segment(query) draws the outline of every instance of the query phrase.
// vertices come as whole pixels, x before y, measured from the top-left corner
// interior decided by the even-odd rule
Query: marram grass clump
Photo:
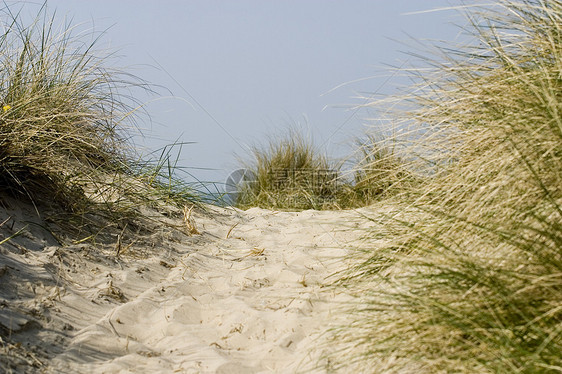
[[[446,61],[429,61],[437,68],[431,73],[426,69],[415,76],[422,78],[411,96],[398,98],[408,110],[394,113],[397,123],[427,128],[429,136],[421,138],[415,149],[441,149],[438,165],[427,177],[421,188],[407,189],[400,199],[387,200],[396,207],[396,212],[372,218],[380,224],[373,235],[387,234],[385,244],[356,254],[359,265],[341,277],[339,283],[357,296],[358,302],[346,309],[345,326],[333,332],[341,350],[330,359],[335,367],[373,372],[538,373],[562,372],[562,73],[562,2],[554,0],[526,1],[501,0],[490,6],[465,8],[476,41],[462,48],[442,48]]]
[[[95,43],[88,44],[72,35],[73,28],[67,27],[56,32],[54,15],[50,17],[44,4],[35,20],[27,25],[6,6],[0,15],[4,32],[0,38],[0,193],[29,200],[36,206],[49,206],[58,212],[52,216],[79,232],[92,223],[92,230],[100,229],[88,218],[90,213],[103,217],[111,222],[125,221],[138,215],[136,209],[140,203],[189,203],[195,200],[193,192],[169,181],[174,177],[161,167],[167,158],[155,162],[145,161],[138,157],[129,140],[138,103],[123,94],[128,88],[146,86],[141,80],[104,67],[105,58],[96,54]]]
[[[296,130],[292,130],[286,136],[271,140],[266,147],[253,147],[252,151],[254,158],[253,163],[247,166],[252,178],[244,183],[240,183],[236,205],[243,208],[256,206],[265,208],[290,210],[319,209],[325,209],[336,206],[339,192],[338,168],[330,163],[327,157],[319,152],[303,135]]]
[[[416,178],[410,166],[393,147],[390,140],[367,135],[366,140],[358,141],[356,154],[349,170],[343,170],[344,161],[333,162],[298,131],[293,129],[284,137],[273,138],[265,147],[254,146],[252,150],[253,162],[245,165],[246,169],[245,179],[238,184],[236,204],[239,208],[258,207],[274,209],[293,210],[315,209],[320,210],[347,209],[366,206],[402,190],[401,184],[415,184]]]

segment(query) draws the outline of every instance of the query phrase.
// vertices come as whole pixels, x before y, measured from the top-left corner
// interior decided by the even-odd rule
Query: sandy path
[[[331,323],[331,313],[337,302],[344,300],[345,295],[337,295],[323,287],[326,277],[346,266],[342,259],[348,246],[365,233],[357,227],[366,225],[355,212],[326,212],[310,211],[291,213],[252,209],[246,212],[214,208],[213,214],[198,214],[195,218],[202,235],[191,237],[167,237],[146,256],[125,256],[116,260],[109,246],[106,253],[83,246],[67,247],[45,246],[43,250],[28,254],[27,266],[35,266],[53,275],[53,281],[43,281],[42,302],[48,302],[49,316],[35,319],[43,328],[30,335],[56,347],[45,347],[41,367],[44,372],[77,373],[289,373],[303,371],[326,372],[327,364],[320,357],[322,350],[309,351],[318,345],[318,337]],[[28,304],[39,296],[29,296]]]

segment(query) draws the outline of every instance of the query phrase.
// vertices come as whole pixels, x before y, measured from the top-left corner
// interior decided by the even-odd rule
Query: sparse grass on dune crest
[[[321,153],[298,130],[292,130],[284,137],[273,138],[265,147],[253,146],[253,163],[246,166],[248,170],[245,183],[240,183],[236,205],[242,208],[257,206],[264,208],[292,210],[317,209],[322,210],[357,208],[371,204],[404,189],[400,187],[404,184],[411,185],[418,182],[410,166],[394,148],[389,139],[378,138],[373,135],[367,135],[365,140],[357,140],[358,146],[351,170],[343,171],[343,162],[336,163],[329,160],[327,156]]]
[[[173,174],[169,153],[164,153],[160,160],[148,161],[140,159],[129,140],[138,103],[123,94],[131,87],[146,87],[144,82],[127,74],[104,67],[105,59],[96,50],[95,42],[91,44],[73,36],[73,29],[68,26],[59,31],[55,29],[55,16],[50,16],[44,4],[35,21],[28,25],[6,5],[0,13],[4,32],[0,37],[0,131],[0,188],[2,192],[30,200],[36,205],[49,205],[63,211],[53,216],[79,232],[84,228],[86,232],[100,228],[88,215],[94,214],[117,224],[138,216],[138,204],[192,203],[196,200],[193,191],[180,186]]]
[[[327,156],[323,155],[300,133],[296,130],[292,130],[284,137],[272,139],[266,147],[253,147],[253,163],[247,166],[252,175],[252,179],[246,183],[241,184],[236,204],[241,208],[256,206],[275,209],[323,209],[336,206],[338,190],[338,168],[330,163]]]
[[[479,43],[459,49],[445,47],[441,52],[449,58],[443,63],[429,61],[438,68],[432,73],[420,72],[422,80],[411,96],[399,98],[414,109],[395,114],[397,119],[430,129],[442,149],[441,164],[426,180],[422,190],[409,189],[400,200],[391,200],[398,213],[382,216],[377,233],[387,232],[386,244],[367,252],[356,253],[361,264],[342,276],[340,284],[358,296],[358,303],[346,310],[346,327],[334,331],[335,341],[342,350],[331,359],[336,367],[351,367],[368,372],[466,372],[515,373],[562,372],[562,123],[562,2],[555,0],[525,1],[499,0],[493,6],[465,9]]]

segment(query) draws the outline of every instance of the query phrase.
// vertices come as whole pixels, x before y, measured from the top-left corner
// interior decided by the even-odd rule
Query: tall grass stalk
[[[423,188],[405,189],[405,198],[392,200],[397,213],[381,216],[377,231],[391,234],[379,248],[357,254],[359,265],[341,277],[340,283],[357,295],[357,303],[346,310],[346,326],[333,332],[341,349],[333,359],[336,367],[372,372],[541,373],[562,371],[562,77],[562,2],[557,0],[500,0],[489,6],[465,9],[476,42],[461,48],[441,47],[445,61],[426,60],[436,69],[431,73],[425,69],[415,75],[421,79],[411,95],[399,98],[409,109],[394,114],[397,121],[427,128],[430,136],[422,137],[416,146],[441,150],[437,169],[427,176]]]

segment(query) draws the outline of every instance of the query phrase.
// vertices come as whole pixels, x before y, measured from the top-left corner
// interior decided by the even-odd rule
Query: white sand
[[[10,220],[0,228],[1,240],[27,223],[26,233],[0,246],[0,355],[0,371],[63,373],[260,373],[327,372],[330,364],[323,357],[322,335],[333,323],[332,312],[347,296],[324,286],[329,275],[346,267],[344,257],[351,246],[357,246],[368,222],[353,211],[335,212],[306,211],[298,213],[274,212],[255,208],[245,211],[212,207],[210,212],[194,214],[194,219],[201,234],[188,237],[163,227],[149,236],[142,236],[117,259],[114,243],[79,244],[62,247],[47,233],[32,222],[41,223],[31,208],[16,204],[0,209],[0,222],[11,216]]]

